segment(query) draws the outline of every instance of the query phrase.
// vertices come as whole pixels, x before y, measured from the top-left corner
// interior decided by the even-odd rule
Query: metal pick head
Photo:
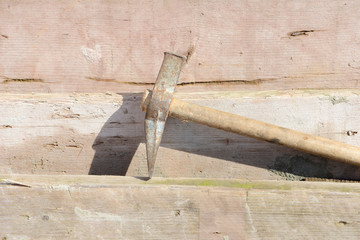
[[[169,109],[181,70],[183,64],[186,58],[175,54],[165,52],[163,62],[150,97],[144,97],[148,104],[145,119],[145,132],[147,160],[149,177],[151,178],[153,173],[157,153],[164,130],[166,120],[168,115]],[[149,96],[149,92],[146,93]]]

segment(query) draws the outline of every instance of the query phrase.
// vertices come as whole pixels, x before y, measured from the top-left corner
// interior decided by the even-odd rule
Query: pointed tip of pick
[[[149,179],[151,179],[153,174],[153,173],[152,169],[150,172],[149,170]]]

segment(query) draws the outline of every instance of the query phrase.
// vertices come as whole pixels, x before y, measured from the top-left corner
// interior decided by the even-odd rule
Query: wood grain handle
[[[360,166],[360,148],[328,139],[304,133],[255,120],[229,113],[202,106],[175,99],[173,99],[171,105],[170,104],[169,116],[181,119],[181,120],[190,121],[231,132],[243,135],[292,148],[316,155],[354,165]]]

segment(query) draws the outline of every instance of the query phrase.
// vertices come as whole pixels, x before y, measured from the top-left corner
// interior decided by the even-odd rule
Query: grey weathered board
[[[358,239],[360,235],[360,183],[322,183],[271,181],[260,181],[205,179],[172,179],[154,178],[149,181],[131,177],[75,176],[4,175],[0,175],[0,238],[8,240],[55,239],[166,239],[238,240],[243,239]]]
[[[146,83],[153,83],[161,63],[164,51],[170,51],[189,56],[189,63],[185,67],[180,80],[183,84],[196,83],[195,85],[183,85],[184,91],[218,90],[222,89],[253,90],[305,88],[359,88],[360,42],[359,1],[268,0],[256,1],[249,0],[233,1],[183,0],[168,0],[164,1],[150,0],[124,1],[104,0],[100,1],[86,0],[81,1],[69,0],[56,1],[48,0],[32,0],[28,1],[2,0],[0,4],[0,77],[0,92],[96,92],[103,91],[133,92],[144,89]]]
[[[141,93],[122,93],[86,94],[75,93],[71,94],[1,94],[0,99],[0,173],[45,174],[94,174],[147,176],[147,170],[143,128],[144,116],[140,109]],[[290,178],[285,172],[312,177],[332,177],[350,179],[360,179],[359,168],[319,158],[283,147],[191,123],[169,118],[166,127],[156,164],[155,176],[172,177],[213,177],[259,179],[278,179],[278,174]],[[224,92],[178,93],[178,98],[211,107],[282,126],[354,145],[360,147],[360,134],[358,134],[360,123],[360,90],[300,90],[296,91]]]

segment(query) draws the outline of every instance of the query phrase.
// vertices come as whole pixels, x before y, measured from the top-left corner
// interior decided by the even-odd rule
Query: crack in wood
[[[118,81],[115,79],[100,78],[94,77],[86,77],[86,79],[95,81],[104,82],[110,82],[119,83],[123,83],[119,81]]]
[[[229,84],[236,83],[253,85],[257,85],[262,83],[266,81],[275,80],[277,79],[275,78],[262,79],[258,78],[260,79],[248,80],[236,79],[232,80],[228,80],[210,81],[202,81],[188,82],[184,82],[177,84],[177,86],[196,85],[212,85]]]
[[[288,33],[288,36],[294,36],[292,37],[297,36],[304,35],[308,35],[308,33],[316,31],[314,30],[302,30],[300,31],[296,31]]]
[[[45,80],[34,78],[10,78],[5,76],[1,76],[1,78],[5,79],[2,83],[2,84],[6,84],[12,82],[27,82],[25,83],[34,82],[39,82],[43,83],[44,81]]]
[[[237,83],[255,85],[263,83],[265,81],[267,81],[276,80],[280,78],[266,78],[262,79],[261,78],[257,79],[249,80],[238,79],[230,80],[206,81],[202,81],[186,82],[178,83],[177,86],[198,85],[216,85],[220,84]],[[87,79],[96,81],[111,82],[123,84],[138,85],[154,85],[154,83],[146,82],[136,82],[118,81],[114,79],[107,79],[95,78],[87,77]]]
[[[68,144],[70,145],[65,145],[65,147],[70,148],[83,148],[82,144],[77,144],[79,145],[73,144]]]
[[[304,78],[307,76],[280,76],[282,77],[266,78],[260,78],[247,80],[243,79],[218,80],[208,81],[202,81],[184,82],[178,83],[177,86],[200,85],[211,85],[232,84],[239,84],[254,85],[258,85],[268,81],[273,81],[285,79],[300,78]],[[115,79],[98,78],[90,77],[86,77],[87,79],[95,81],[108,82],[112,82],[122,84],[136,85],[141,86],[154,85],[154,82],[137,82],[123,81],[119,81]],[[331,73],[320,73],[308,74],[311,76],[317,76],[332,75],[337,74],[339,73],[335,73],[329,72]]]
[[[314,30],[310,29],[312,30],[304,30],[289,32],[287,35],[290,37],[304,36],[303,35],[307,36],[310,35],[307,33],[311,33],[317,31],[323,31],[321,30]]]
[[[325,178],[309,177],[305,177],[299,181],[303,181],[320,182],[332,182],[349,183],[359,183],[360,181],[356,180],[341,179],[331,178]]]
[[[18,182],[12,180],[6,179],[0,179],[0,185],[16,186],[20,187],[24,187],[31,188],[31,186],[29,185]]]

